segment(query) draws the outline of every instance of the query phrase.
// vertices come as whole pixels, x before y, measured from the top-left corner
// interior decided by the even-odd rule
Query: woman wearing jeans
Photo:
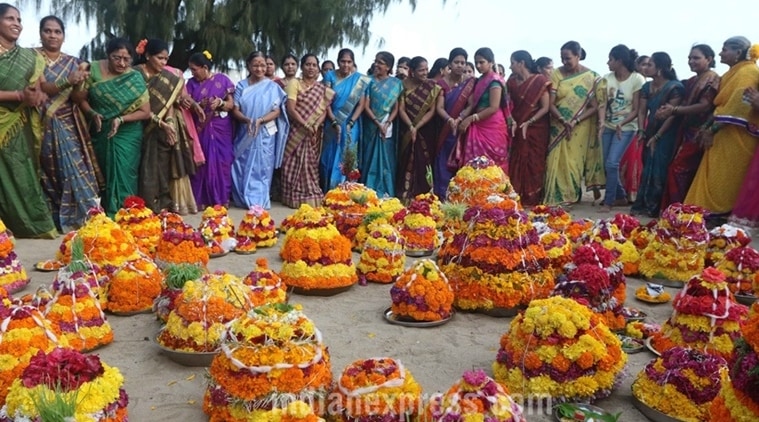
[[[645,78],[635,71],[635,60],[638,54],[624,45],[619,44],[611,49],[607,63],[611,72],[605,76],[607,87],[607,100],[605,110],[600,113],[606,117],[602,120],[601,129],[603,158],[606,177],[606,194],[599,212],[609,212],[614,205],[627,205],[627,197],[622,185],[619,174],[619,164],[633,137],[638,129],[637,119],[639,96],[640,90],[645,82]]]

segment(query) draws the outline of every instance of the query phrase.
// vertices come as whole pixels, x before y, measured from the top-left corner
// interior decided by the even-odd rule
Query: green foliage
[[[183,288],[184,285],[187,281],[199,279],[203,274],[203,270],[197,265],[186,263],[181,263],[179,264],[171,264],[164,270],[165,276],[165,282],[168,288],[178,290]]]
[[[84,251],[84,243],[80,236],[76,236],[71,243],[71,260],[68,266],[68,270],[73,273],[87,270],[87,266],[86,259]]]
[[[66,20],[78,23],[95,20],[97,36],[81,50],[83,58],[104,59],[104,45],[111,36],[123,36],[135,42],[144,38],[157,38],[169,41],[172,48],[169,64],[183,69],[187,67],[187,59],[192,53],[207,50],[214,54],[214,61],[224,71],[234,64],[240,64],[253,49],[272,53],[277,59],[290,52],[298,56],[308,52],[323,54],[330,48],[348,44],[367,46],[372,34],[369,30],[370,21],[378,13],[385,13],[390,4],[402,0],[231,0],[51,0],[51,10]],[[34,3],[39,11],[43,0],[21,0],[22,4]],[[413,11],[417,0],[408,0]]]
[[[30,393],[30,398],[40,417],[41,422],[68,422],[75,419],[73,418],[76,412],[78,397],[78,390],[67,396],[63,390],[59,382],[54,389],[52,397],[49,397],[43,389],[37,390],[37,395]]]

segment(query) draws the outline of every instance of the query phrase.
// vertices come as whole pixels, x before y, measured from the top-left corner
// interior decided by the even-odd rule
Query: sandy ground
[[[508,330],[511,318],[496,318],[475,314],[458,313],[449,323],[435,328],[411,328],[388,324],[383,318],[383,311],[390,306],[389,285],[371,284],[367,286],[357,285],[347,292],[331,297],[292,296],[289,302],[302,304],[306,313],[322,331],[331,356],[334,373],[337,377],[345,366],[356,359],[381,356],[388,356],[400,359],[422,386],[425,394],[445,391],[468,369],[482,368],[492,375],[491,365],[495,359],[501,335]],[[115,342],[95,352],[107,363],[119,368],[126,378],[125,388],[129,395],[129,416],[132,421],[203,421],[208,419],[201,409],[206,379],[206,368],[184,367],[165,357],[152,340],[159,328],[159,322],[151,315],[137,315],[128,317],[108,316],[115,333]],[[632,406],[630,387],[634,377],[654,355],[645,351],[630,356],[625,381],[610,397],[596,404],[612,412],[622,412],[621,421],[643,421],[647,419]],[[61,238],[54,240],[18,240],[16,250],[33,281],[23,293],[32,293],[39,285],[50,285],[55,274],[32,271],[35,262],[53,258]],[[278,271],[281,267],[278,243],[274,248],[260,249],[256,254],[245,256],[232,253],[210,261],[210,270],[224,270],[242,278],[251,271],[257,258],[267,257],[272,268]],[[640,280],[628,279],[628,305],[644,310],[649,316],[649,321],[664,322],[671,312],[671,305],[648,305],[634,299],[634,290],[642,284]],[[606,218],[611,214],[600,214],[587,201],[571,210],[574,218]],[[554,418],[537,410],[527,409],[529,421],[548,421]],[[292,211],[276,204],[271,212],[277,224]],[[229,212],[237,225],[242,218],[243,209],[233,209]],[[186,216],[186,221],[195,226],[199,223],[200,215]],[[358,261],[359,255],[354,253],[354,262]]]

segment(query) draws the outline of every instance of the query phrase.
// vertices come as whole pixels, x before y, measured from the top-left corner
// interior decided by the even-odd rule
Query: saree
[[[669,167],[666,187],[662,200],[661,209],[666,209],[670,204],[683,202],[700,163],[704,151],[697,141],[697,136],[701,128],[708,120],[712,113],[711,109],[697,115],[691,114],[683,116],[678,132],[676,146],[676,153]],[[711,70],[691,78],[685,83],[685,99],[681,106],[695,105],[705,98],[712,104],[718,90],[720,78],[716,72]]]
[[[358,162],[361,175],[361,182],[375,191],[379,197],[395,197],[395,177],[397,165],[396,157],[397,139],[397,132],[396,125],[391,122],[390,132],[384,138],[376,124],[365,115],[362,124],[362,134],[358,148]],[[383,80],[372,79],[368,91],[369,102],[368,106],[377,120],[385,123],[397,103],[402,89],[402,83],[398,78],[388,77]]]
[[[325,76],[323,82],[326,86],[334,90],[335,96],[331,106],[334,115],[340,126],[340,135],[329,123],[325,124],[323,142],[319,170],[322,189],[325,193],[347,179],[341,172],[341,165],[345,149],[352,143],[358,143],[361,132],[361,118],[355,123],[349,132],[347,126],[348,122],[357,106],[365,94],[369,83],[369,77],[356,72],[345,78],[339,80],[335,71],[330,71]]]
[[[509,175],[509,157],[510,139],[506,119],[509,113],[506,88],[503,79],[495,72],[491,71],[477,79],[471,101],[476,106],[480,103],[484,96],[489,96],[492,85],[497,83],[502,90],[501,107],[494,113],[485,119],[472,122],[464,135],[465,140],[464,147],[464,162],[467,163],[478,156],[485,156],[489,158],[502,168],[505,174]]]
[[[660,133],[660,138],[655,142],[653,152],[648,148],[644,149],[643,156],[643,169],[638,194],[631,208],[633,212],[644,213],[650,217],[656,218],[659,216],[663,193],[666,184],[668,168],[675,152],[677,129],[676,121],[664,133]],[[651,82],[646,83],[641,90],[641,99],[646,99],[646,132],[649,139],[659,132],[665,120],[656,119],[655,114],[660,107],[673,99],[682,97],[684,90],[682,83],[676,80],[669,80],[657,92],[651,93]]]
[[[134,112],[149,100],[149,95],[143,78],[140,73],[132,69],[111,79],[103,79],[100,62],[92,62],[89,83],[88,101],[94,111],[103,116],[102,130],[90,132],[97,159],[105,178],[105,190],[101,204],[108,216],[113,218],[124,202],[127,196],[138,194],[138,186],[143,126],[143,122],[123,122],[113,138],[108,138],[112,123],[117,117]]]
[[[48,98],[41,110],[44,132],[41,145],[40,162],[42,187],[57,228],[64,233],[80,228],[84,223],[89,209],[100,205],[99,191],[104,184],[91,144],[86,122],[78,107],[69,99],[73,88],[69,87]],[[67,80],[70,73],[76,71],[82,60],[62,53],[59,59],[46,67],[44,73],[45,81],[52,83],[61,80]]]
[[[37,170],[39,151],[39,144],[42,134],[42,128],[39,113],[35,110],[15,101],[11,102],[0,102],[0,218],[15,236],[21,238],[56,238],[57,232],[42,191]],[[27,85],[36,81],[43,75],[44,63],[42,57],[32,50],[16,47],[0,55],[0,91],[22,91]]]
[[[291,208],[298,208],[302,204],[307,204],[315,207],[320,206],[323,198],[323,193],[319,185],[319,164],[322,134],[321,130],[317,130],[313,137],[307,127],[299,124],[293,119],[288,137],[285,146],[282,167],[282,204]],[[298,92],[295,109],[305,120],[308,125],[315,125],[322,122],[334,96],[334,91],[322,84],[317,83],[303,91]],[[296,84],[300,85],[300,80],[295,80],[290,83],[297,90]]]
[[[743,102],[742,98],[744,90],[748,87],[759,87],[759,69],[753,61],[743,61],[731,67],[721,78],[719,90],[715,98],[714,122],[723,126],[714,134],[712,146],[705,151],[685,200],[686,203],[702,206],[714,214],[724,214],[733,210],[759,140],[759,111],[753,110],[750,105]]]
[[[228,205],[231,194],[231,168],[234,157],[233,146],[234,131],[232,118],[225,112],[216,111],[211,109],[211,97],[224,98],[234,93],[234,85],[226,75],[216,73],[202,81],[192,78],[186,84],[188,94],[203,107],[206,118],[204,122],[200,122],[198,117],[194,115],[194,122],[198,130],[202,150],[205,157],[205,164],[197,167],[195,173],[191,178],[193,194],[200,209],[216,205]]]
[[[435,150],[434,128],[430,122],[417,131],[416,140],[412,142],[410,129],[405,124],[401,124],[399,136],[400,140],[398,147],[398,163],[396,181],[396,194],[401,201],[407,202],[419,194],[429,192],[431,188],[426,177],[427,168],[432,162],[432,155]],[[436,81],[427,79],[413,90],[402,91],[407,115],[415,127],[431,108],[435,107],[440,88]]]
[[[256,204],[266,209],[271,208],[270,191],[274,169],[282,165],[285,144],[290,128],[286,112],[286,95],[276,82],[266,79],[251,85],[247,78],[237,83],[234,96],[235,103],[242,114],[253,121],[276,109],[280,109],[280,114],[276,120],[260,126],[257,134],[253,137],[245,124],[238,125],[234,146],[234,160],[232,166],[232,198],[236,206],[247,209]]]
[[[453,131],[447,122],[443,122],[438,135],[436,148],[434,158],[433,173],[434,177],[434,191],[435,195],[442,199],[446,197],[449,183],[454,174],[457,169],[449,167],[449,158],[453,152],[459,139],[459,134],[454,135]],[[455,119],[459,117],[461,113],[466,107],[473,91],[476,79],[474,78],[468,78],[457,85],[452,87],[447,84],[443,78],[437,82],[441,89],[441,94],[444,95],[444,106],[446,111],[449,116]]]
[[[636,132],[621,159],[619,165],[619,171],[621,184],[627,194],[629,201],[634,201],[637,197],[642,171],[643,151],[645,142],[642,141]]]
[[[540,108],[540,98],[550,89],[551,83],[544,75],[536,74],[519,84],[515,78],[510,78],[507,83],[509,96],[514,106],[512,113],[516,126],[516,134],[512,142],[509,160],[509,177],[516,192],[520,195],[522,204],[530,206],[537,205],[542,201],[543,195],[547,150],[549,135],[549,117],[545,116],[535,121],[528,128],[524,137],[519,126],[530,119]]]
[[[583,177],[586,188],[603,188],[605,184],[605,175],[602,156],[601,142],[597,133],[597,115],[584,120],[574,127],[570,134],[566,132],[563,124],[552,115],[550,119],[550,130],[545,182],[544,203],[548,205],[566,205],[579,202],[582,195]],[[587,70],[578,74],[564,76],[559,69],[555,69],[551,75],[552,90],[556,90],[555,104],[562,117],[568,121],[580,115],[596,96],[602,105],[605,100],[605,84],[602,77],[595,72]]]

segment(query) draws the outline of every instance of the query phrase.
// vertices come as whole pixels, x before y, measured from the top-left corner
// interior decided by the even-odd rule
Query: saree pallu
[[[464,147],[464,162],[468,162],[476,157],[485,156],[492,160],[503,169],[504,173],[508,175],[510,139],[506,119],[510,111],[505,84],[502,78],[495,72],[489,72],[477,80],[471,102],[476,105],[480,103],[483,96],[490,93],[494,83],[498,84],[502,90],[501,104],[498,110],[486,119],[472,122],[464,135],[465,140]]]
[[[759,140],[759,112],[753,109],[742,100],[744,90],[749,87],[759,88],[759,69],[753,61],[743,61],[733,66],[722,76],[719,90],[715,99],[714,122],[722,125],[721,129],[714,135],[712,146],[705,151],[697,172],[686,197],[686,203],[702,206],[714,214],[724,214],[733,210],[741,188],[741,184],[745,179]],[[755,195],[755,192],[748,191],[745,195]]]
[[[69,98],[73,88],[69,87],[49,98],[42,109],[44,133],[41,146],[40,162],[41,170],[41,182],[56,225],[63,233],[78,229],[83,225],[89,209],[100,205],[99,192],[104,183],[91,145],[86,123],[80,111]],[[58,61],[45,68],[44,74],[47,82],[54,83],[59,80],[67,79],[70,73],[77,70],[80,60],[62,53]]]
[[[340,133],[339,138],[336,130],[328,122],[324,127],[324,135],[319,168],[321,186],[325,193],[347,179],[341,171],[341,165],[345,149],[352,144],[354,149],[357,147],[361,133],[361,119],[356,121],[350,131],[347,128],[347,124],[357,106],[365,94],[369,83],[369,77],[356,72],[343,79],[338,79],[335,71],[330,71],[325,75],[323,83],[334,90],[335,96],[331,106],[334,115],[340,126]]]
[[[47,205],[43,196],[36,165],[38,161],[39,145],[42,133],[40,117],[38,112],[18,102],[0,102],[0,218],[17,238],[55,238],[57,233]],[[43,58],[32,50],[16,47],[0,55],[0,91],[22,91],[27,85],[36,81],[43,75],[44,63]]]
[[[307,204],[315,207],[321,205],[323,193],[319,185],[319,163],[322,135],[321,130],[317,130],[313,137],[307,128],[293,120],[285,147],[282,168],[282,204],[291,208],[298,208],[302,204]],[[298,94],[295,109],[305,120],[307,124],[312,125],[319,123],[324,116],[334,95],[334,91],[319,83]]]
[[[643,169],[638,194],[632,206],[632,212],[643,212],[650,217],[656,218],[659,216],[662,197],[666,184],[668,168],[675,152],[677,129],[677,122],[674,122],[660,137],[655,143],[653,151],[646,147],[643,152]],[[684,90],[682,83],[674,79],[665,83],[658,92],[650,94],[651,82],[647,82],[641,90],[641,98],[647,98],[646,133],[651,137],[659,131],[665,120],[657,120],[655,116],[657,110],[672,99],[682,97]]]
[[[683,202],[700,163],[704,150],[697,142],[697,136],[702,125],[706,123],[712,113],[711,109],[697,115],[684,115],[677,136],[676,152],[668,171],[667,184],[662,200],[661,208],[662,210],[674,203]],[[705,98],[711,105],[719,88],[719,76],[713,71],[708,71],[703,74],[692,77],[685,84],[685,100],[681,106],[695,105]]]
[[[93,62],[89,85],[88,100],[93,110],[103,116],[102,130],[91,132],[93,146],[100,166],[105,178],[105,190],[101,205],[112,219],[123,204],[126,197],[138,194],[138,184],[143,128],[143,122],[123,122],[112,139],[107,137],[115,118],[136,111],[150,99],[144,80],[139,72],[129,69],[124,73],[111,79],[103,80],[100,62]]]
[[[232,118],[228,113],[211,110],[211,97],[223,98],[234,93],[234,85],[226,75],[217,73],[201,82],[192,77],[186,84],[188,94],[203,107],[207,119],[201,123],[196,115],[193,120],[198,130],[202,150],[205,157],[205,164],[197,167],[195,173],[191,178],[193,194],[200,209],[216,205],[228,205],[231,194],[231,168],[234,157],[233,146],[234,130]]]
[[[396,194],[402,201],[407,202],[419,194],[429,192],[431,188],[426,178],[427,167],[432,164],[432,156],[436,148],[434,135],[435,129],[429,121],[428,123],[417,131],[416,140],[412,142],[410,128],[401,122],[400,127],[398,153],[398,163],[396,183]],[[403,92],[404,100],[407,114],[415,127],[430,109],[435,107],[440,87],[434,80],[426,80],[413,90]]]
[[[540,98],[550,89],[551,83],[544,75],[534,75],[519,85],[516,80],[512,78],[506,83],[510,98],[514,105],[512,112],[516,127],[515,136],[512,142],[509,159],[509,177],[516,192],[520,195],[522,204],[530,206],[537,205],[542,201],[545,175],[546,160],[550,126],[549,119],[547,115],[535,121],[528,127],[526,136],[522,136],[522,131],[519,126],[530,119],[540,108]]]
[[[438,136],[434,159],[433,171],[434,179],[434,193],[441,199],[445,198],[447,194],[447,190],[450,180],[453,176],[456,169],[449,167],[449,159],[459,139],[460,134],[456,133],[455,135],[447,122],[442,122]],[[467,106],[469,99],[473,92],[476,78],[470,78],[463,81],[458,85],[453,87],[448,86],[444,79],[439,80],[438,83],[441,88],[441,95],[444,95],[444,107],[449,116],[455,119],[459,117],[461,113]]]
[[[634,201],[637,197],[639,187],[641,179],[643,164],[643,152],[645,142],[641,140],[637,134],[633,137],[627,149],[620,160],[619,167],[620,180],[624,189],[627,194],[629,201]]]
[[[373,121],[364,115],[362,124],[363,132],[358,146],[359,156],[359,167],[361,175],[361,182],[370,188],[376,191],[379,197],[395,197],[395,177],[397,166],[396,156],[397,144],[397,125],[393,122],[388,137],[383,137],[379,129]],[[373,79],[369,86],[369,107],[377,120],[384,123],[397,103],[402,89],[402,83],[398,78],[388,77],[380,81]]]
[[[601,188],[605,186],[605,177],[600,140],[597,133],[597,116],[587,118],[571,130],[571,136],[567,136],[564,125],[552,115],[550,121],[550,132],[546,170],[544,203],[548,205],[565,205],[579,202],[582,195],[583,177],[587,188]],[[580,115],[596,96],[603,102],[606,90],[602,77],[591,70],[564,77],[559,69],[555,69],[551,76],[552,89],[556,91],[555,104],[562,117],[568,121]]]
[[[151,122],[146,125],[142,144],[139,180],[139,194],[145,201],[147,206],[156,213],[166,209],[178,211],[177,201],[171,196],[171,180],[182,178],[193,172],[194,165],[191,151],[187,149],[186,135],[180,132],[178,126],[173,125],[177,133],[175,145],[170,145],[165,131],[155,123]],[[174,104],[182,91],[183,81],[179,76],[169,70],[165,69],[150,77],[144,72],[140,72],[146,82],[150,98],[150,111],[163,120],[173,110]],[[172,120],[165,124],[175,124]]]
[[[285,144],[290,128],[286,113],[286,95],[276,82],[266,79],[250,85],[247,77],[236,85],[234,99],[242,114],[253,121],[276,109],[280,109],[280,114],[275,121],[260,126],[255,138],[249,133],[247,125],[238,125],[236,138],[234,142],[234,161],[232,167],[232,198],[236,206],[247,209],[252,206],[257,205],[267,209],[271,208],[270,191],[274,169],[281,167]],[[272,133],[269,131],[273,126]]]

